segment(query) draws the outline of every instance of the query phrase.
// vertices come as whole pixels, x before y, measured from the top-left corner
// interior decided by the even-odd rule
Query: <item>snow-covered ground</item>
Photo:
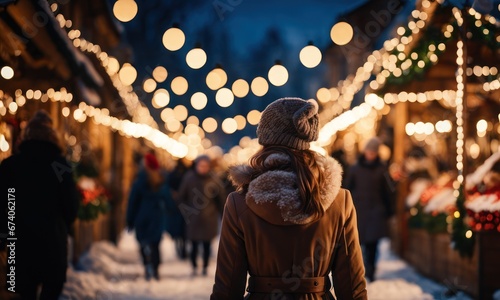
[[[208,276],[191,276],[191,268],[188,261],[181,261],[176,258],[172,240],[166,234],[161,244],[162,262],[160,269],[160,281],[145,281],[143,274],[143,270],[136,241],[132,234],[124,232],[117,246],[109,242],[100,242],[93,244],[89,252],[81,258],[79,267],[82,271],[68,269],[68,280],[60,299],[102,299],[145,300],[174,299],[185,300],[208,299],[211,292],[215,270],[215,261],[217,245],[217,240],[213,245],[214,254],[208,269]],[[471,298],[461,292],[451,297],[446,297],[447,287],[436,283],[418,274],[409,266],[390,252],[389,241],[385,239],[380,246],[380,257],[376,276],[377,280],[368,284],[368,291],[369,299],[395,299],[399,300],[442,299],[454,300]]]

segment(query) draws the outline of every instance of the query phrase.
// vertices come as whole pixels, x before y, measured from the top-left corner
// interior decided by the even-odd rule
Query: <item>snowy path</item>
[[[143,269],[138,252],[137,244],[133,235],[124,233],[117,247],[108,242],[95,243],[87,255],[81,259],[81,268],[86,271],[68,270],[68,279],[61,299],[97,299],[146,300],[173,299],[186,300],[207,299],[211,291],[215,270],[215,252],[208,269],[208,276],[191,277],[191,268],[188,261],[180,261],[176,259],[172,240],[166,235],[161,245],[162,263],[160,267],[160,281],[145,281],[143,274]],[[376,276],[378,280],[368,285],[369,299],[395,299],[399,300],[442,299],[454,300],[471,298],[460,292],[456,296],[449,298],[445,296],[447,288],[419,275],[403,261],[391,254],[388,241],[384,241],[381,245],[381,255]],[[217,240],[213,245],[214,253],[217,248]]]

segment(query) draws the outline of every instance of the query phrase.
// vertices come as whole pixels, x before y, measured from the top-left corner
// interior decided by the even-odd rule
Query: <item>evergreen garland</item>
[[[471,257],[473,253],[475,241],[475,235],[467,224],[465,219],[467,215],[467,211],[465,205],[465,199],[464,188],[462,184],[459,188],[459,194],[457,198],[456,203],[457,210],[454,215],[452,226],[452,235],[451,233],[452,247],[457,250],[462,257]]]
[[[425,30],[423,36],[412,50],[412,53],[416,53],[418,57],[412,60],[413,62],[411,66],[403,71],[401,76],[396,76],[391,72],[386,81],[385,86],[396,85],[402,85],[414,80],[423,80],[426,73],[435,63],[430,60],[429,51],[429,46],[432,44],[436,46],[442,43],[446,44],[452,40],[456,40],[457,34],[460,30],[456,20],[453,16],[449,6],[440,5],[434,14],[449,16],[450,20],[440,28],[428,24],[423,30]],[[494,51],[500,49],[499,29],[492,23],[483,19],[479,20],[473,15],[466,13],[463,15],[468,25],[468,40],[475,41],[484,44]],[[453,31],[449,37],[443,36],[444,28],[449,25],[453,26]],[[411,29],[405,27],[405,33],[402,35],[409,38],[413,33]],[[401,68],[403,62],[411,58],[407,57],[406,59],[396,61],[396,67]],[[445,52],[436,47],[434,54],[439,57]],[[405,51],[400,51],[396,48],[389,53],[396,56]],[[498,78],[494,75],[488,75],[487,82]],[[425,64],[423,68],[419,67],[417,62],[422,60]],[[384,91],[382,89],[376,92],[383,97]],[[477,21],[481,23],[480,26],[475,25]]]
[[[416,213],[411,215],[409,219],[408,224],[410,228],[420,229],[424,229],[428,232],[432,234],[442,233],[446,233],[448,225],[447,222],[448,214],[443,212],[429,213],[424,212],[423,207],[419,202],[411,210],[415,209]]]

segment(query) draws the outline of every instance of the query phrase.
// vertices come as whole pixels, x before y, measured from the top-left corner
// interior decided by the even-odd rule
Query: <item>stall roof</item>
[[[446,50],[434,52],[439,56],[437,62],[419,70],[416,66],[409,68],[410,71],[397,78],[392,74],[388,77],[386,83],[376,92],[382,94],[389,92],[399,92],[403,91],[416,93],[434,90],[456,90],[456,75],[457,65],[456,60],[457,42],[460,30],[464,30],[464,26],[458,27],[452,12],[453,6],[435,2],[428,8],[420,8],[429,15],[424,27],[416,34],[411,34],[412,41],[402,53],[408,58],[413,52],[426,55],[430,53],[428,49],[431,44],[446,44]],[[490,37],[482,35],[474,23],[475,17],[466,12],[463,17],[469,33],[466,41],[468,56],[466,62],[470,67],[479,66],[496,67],[500,65],[500,42],[495,42],[499,35],[498,18],[495,25],[490,22],[484,22],[485,15],[481,26],[488,30]],[[483,82],[494,79],[494,75],[489,78],[471,76],[469,83],[474,92],[479,92],[478,86],[482,87]],[[442,35],[443,27],[452,25],[455,29],[450,37],[445,39]],[[393,50],[393,54],[398,55],[401,51]]]
[[[4,6],[4,11],[0,13],[0,42],[5,56],[6,51],[10,57],[10,64],[23,64],[26,70],[23,75],[25,78],[32,76],[38,79],[31,84],[45,87],[43,81],[57,82],[57,77],[63,82],[72,81],[79,78],[85,85],[86,89],[96,90],[104,85],[104,81],[90,60],[77,49],[73,45],[67,35],[59,25],[46,0],[21,0],[17,1],[1,1],[0,6]],[[97,105],[102,101],[96,102],[96,96],[89,99],[84,98],[86,93],[82,93],[84,100],[90,104]],[[20,78],[21,83],[24,79]],[[32,16],[38,16],[38,19]]]

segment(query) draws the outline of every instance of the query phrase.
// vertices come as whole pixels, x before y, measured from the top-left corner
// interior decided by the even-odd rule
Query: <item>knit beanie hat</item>
[[[49,114],[44,110],[38,111],[28,123],[24,131],[23,140],[27,141],[28,140],[48,141],[54,144],[59,148],[63,150],[59,137],[56,131],[52,128],[53,122]]]
[[[364,151],[369,151],[378,152],[380,147],[381,143],[380,139],[376,137],[373,137],[365,144]]]
[[[258,142],[262,145],[283,145],[294,149],[301,150],[309,149],[310,143],[318,138],[318,127],[319,123],[318,110],[318,103],[314,100],[305,100],[298,98],[281,98],[269,104],[263,112],[257,130]]]

